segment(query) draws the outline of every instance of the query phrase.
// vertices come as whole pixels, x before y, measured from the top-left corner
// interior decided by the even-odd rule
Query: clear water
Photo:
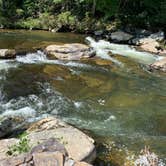
[[[28,122],[34,121],[38,119],[52,115],[59,117],[81,129],[89,132],[98,142],[102,142],[107,148],[98,149],[99,155],[109,156],[109,160],[113,161],[113,165],[123,165],[125,157],[130,154],[138,153],[145,145],[148,146],[163,159],[166,158],[166,75],[163,73],[150,73],[145,64],[139,61],[131,59],[125,56],[115,56],[112,58],[124,65],[118,65],[106,59],[94,58],[90,60],[65,62],[57,60],[49,60],[42,52],[38,51],[37,53],[30,54],[22,56],[17,56],[16,60],[4,61],[0,60],[0,120],[7,116],[18,116],[26,118]],[[31,48],[35,43],[50,42],[61,43],[84,42],[84,36],[69,34],[55,34],[46,32],[6,31],[0,32],[0,44],[2,48],[15,48],[20,47],[20,43],[24,42],[27,44],[21,48]],[[109,154],[109,148],[111,153]],[[118,157],[118,160],[114,160]]]

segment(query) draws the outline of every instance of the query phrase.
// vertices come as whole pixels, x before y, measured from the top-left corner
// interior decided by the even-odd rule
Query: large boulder
[[[163,31],[159,31],[159,32],[151,34],[151,35],[148,37],[157,41],[163,41],[165,37],[165,35]]]
[[[83,58],[89,58],[93,56],[94,56],[95,53],[94,52],[91,48],[86,45],[77,43],[73,43],[73,44],[56,45],[50,45],[46,47],[44,52],[49,56],[52,58],[54,58],[62,60],[79,60]]]
[[[158,70],[162,70],[160,71],[166,72],[166,57],[162,59],[157,61],[154,63],[150,65],[150,67],[153,71],[153,69]]]
[[[119,43],[126,43],[131,39],[134,37],[130,34],[122,31],[118,31],[111,33],[111,36],[110,37],[112,41]]]
[[[140,43],[140,47],[142,50],[150,52],[156,54],[162,55],[166,55],[166,50],[161,49],[160,46],[159,42],[154,39],[150,38],[145,38],[139,41]]]
[[[155,33],[145,37],[144,35],[143,37],[141,36],[137,37],[131,40],[130,43],[131,44],[133,44],[137,46],[141,46],[139,47],[144,51],[150,52],[156,54],[162,55],[166,55],[166,50],[162,49],[159,42],[163,41],[164,39],[164,32],[160,31],[162,32]]]
[[[0,59],[9,59],[17,57],[16,56],[16,51],[13,49],[0,49]]]
[[[93,160],[95,157],[95,151],[94,140],[79,130],[55,118],[49,117],[51,118],[44,119],[34,124],[27,130],[29,139],[30,139],[30,144],[33,146],[38,145],[36,144],[41,143],[46,140],[50,138],[55,138],[59,140],[65,147],[68,153],[69,157],[75,160],[76,161],[85,161],[89,162]]]
[[[10,157],[2,159],[0,159],[0,165],[3,166],[31,166],[29,165],[34,166],[90,166],[90,164],[83,162],[74,161],[74,160],[68,157],[65,147],[56,140],[54,139],[49,139],[43,143],[38,145],[35,147],[29,152],[15,156]]]
[[[94,144],[94,140],[79,130],[73,127],[58,119],[51,117],[39,121],[31,125],[27,131],[26,130],[28,141],[28,143],[30,147],[34,147],[31,149],[31,153],[55,152],[56,151],[60,152],[65,156],[67,156],[77,162],[84,161],[88,162],[92,162],[95,158],[96,157],[96,153]],[[7,158],[6,154],[9,149],[9,146],[18,143],[18,139],[9,139],[7,140],[0,140],[0,160]]]

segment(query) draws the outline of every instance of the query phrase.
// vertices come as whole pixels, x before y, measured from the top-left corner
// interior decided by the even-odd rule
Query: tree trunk
[[[96,8],[97,0],[93,0],[92,15],[94,16],[96,12]]]

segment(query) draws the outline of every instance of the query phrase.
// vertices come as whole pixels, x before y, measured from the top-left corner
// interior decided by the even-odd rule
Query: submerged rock
[[[0,59],[9,59],[17,57],[16,56],[16,51],[13,49],[0,49]]]
[[[94,56],[94,51],[90,50],[92,49],[86,45],[77,43],[73,43],[73,44],[55,45],[51,45],[45,48],[45,53],[49,56],[53,58],[64,60],[79,60],[83,58],[89,58],[93,56]]]
[[[162,70],[160,71],[166,72],[166,57],[162,59],[157,61],[154,63],[150,65],[150,67],[153,71],[153,69],[158,70]]]

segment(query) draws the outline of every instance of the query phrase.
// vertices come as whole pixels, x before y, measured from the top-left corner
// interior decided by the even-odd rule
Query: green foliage
[[[29,144],[29,140],[26,133],[25,133],[18,138],[20,139],[18,143],[13,145],[10,147],[9,148],[8,153],[7,151],[7,155],[12,156],[13,156],[24,153],[29,152],[31,148],[30,148]]]
[[[43,29],[57,28],[68,27],[69,30],[73,31],[73,29],[80,31],[86,31],[91,28],[94,29],[105,26],[104,24],[118,22],[120,22],[125,25],[130,25],[138,27],[151,28],[153,29],[155,27],[160,29],[166,28],[166,0],[0,0],[0,24],[2,24],[6,27],[11,27]]]
[[[70,11],[65,11],[67,12],[59,13],[61,14],[57,15],[57,19],[56,26],[60,28],[63,26],[71,30],[75,28],[74,27],[76,23],[76,17],[72,15]]]

